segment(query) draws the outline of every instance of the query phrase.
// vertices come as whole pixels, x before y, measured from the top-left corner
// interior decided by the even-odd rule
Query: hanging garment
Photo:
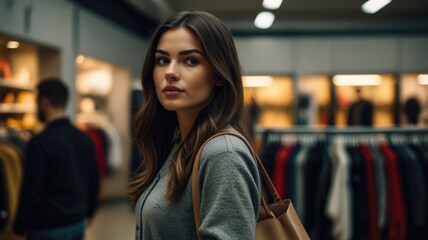
[[[347,151],[352,160],[351,161],[351,172],[350,170],[351,178],[352,202],[353,212],[352,216],[353,228],[352,232],[353,232],[354,239],[359,239],[363,240],[367,239],[367,235],[368,229],[367,225],[368,219],[367,192],[366,175],[364,165],[364,161],[362,158],[361,153],[357,146],[347,146]]]
[[[423,173],[421,165],[417,158],[416,154],[405,145],[403,144],[398,144],[391,147],[397,155],[400,168],[399,167],[401,176],[407,216],[408,236],[409,239],[414,239],[413,234],[416,228],[421,226],[424,224],[426,216],[425,214],[426,210],[427,196]]]
[[[335,240],[346,240],[351,238],[352,234],[352,225],[350,216],[352,216],[352,194],[350,190],[349,177],[349,166],[350,162],[349,157],[345,151],[343,139],[336,138],[328,148],[332,162],[332,181],[326,206],[326,215],[332,220],[332,234]]]
[[[7,202],[7,198],[6,179],[5,177],[6,173],[3,164],[3,160],[0,160],[0,232],[5,230],[7,223],[8,215]]]
[[[100,133],[100,132],[93,128],[88,128],[84,131],[90,136],[94,144],[96,153],[97,161],[98,168],[100,177],[106,177],[108,173],[106,161],[105,152],[105,143],[103,139],[103,137]]]
[[[371,144],[370,149],[373,155],[375,164],[375,170],[377,197],[378,220],[378,225],[377,225],[382,236],[386,226],[386,213],[387,189],[385,171],[384,160],[382,154],[380,154],[378,147]]]
[[[301,222],[304,224],[305,222],[304,215],[305,217],[305,200],[306,202],[304,187],[306,184],[304,174],[304,170],[309,153],[311,149],[311,145],[303,145],[300,150],[296,157],[295,171],[295,200],[293,203],[294,206],[296,211],[300,217]]]
[[[362,154],[366,174],[367,192],[368,219],[367,226],[368,230],[367,239],[372,240],[379,240],[381,236],[378,225],[378,204],[376,182],[375,161],[373,156],[370,150],[368,145],[364,143],[360,143],[359,148]]]
[[[17,151],[9,144],[5,143],[0,143],[0,158],[3,162],[4,169],[5,169],[6,188],[8,211],[8,222],[10,223],[14,221],[19,201],[19,192],[22,184],[23,178],[23,167],[22,160],[19,155]]]
[[[399,170],[399,165],[398,160],[396,155],[390,147],[384,143],[380,143],[379,146],[381,152],[384,156],[386,169],[387,183],[387,192],[388,196],[387,201],[387,239],[407,239],[407,215],[405,211],[405,206],[402,187],[402,182]]]
[[[289,198],[292,202],[296,202],[296,182],[295,184],[296,178],[295,166],[296,164],[296,158],[301,149],[302,146],[298,141],[290,156],[285,169],[286,175],[286,189],[285,194],[286,198]]]
[[[420,163],[424,178],[424,185],[428,187],[428,152],[424,151],[424,148],[426,148],[426,145],[425,145],[419,144],[421,145],[415,145],[411,146],[411,147],[417,155],[419,162]],[[414,233],[413,235],[415,239],[428,239],[428,206],[425,205],[425,221],[423,225],[414,229]]]
[[[267,144],[266,148],[264,148],[262,155],[262,161],[266,171],[273,181],[273,173],[274,165],[276,161],[275,157],[277,153],[281,146],[281,143],[278,141],[274,141],[272,142],[267,142]],[[273,201],[272,197],[268,195],[266,200],[270,203],[270,202],[274,202]]]
[[[312,233],[310,235],[311,239],[333,239],[332,232],[332,224],[330,220],[326,215],[324,210],[327,203],[327,199],[329,190],[331,185],[332,177],[332,161],[326,147],[322,150],[323,161],[318,182],[318,193],[315,199],[315,221],[313,230],[309,231]]]
[[[305,209],[303,218],[304,220],[304,224],[310,236],[315,225],[315,219],[316,203],[315,198],[321,194],[319,186],[321,185],[319,181],[322,167],[324,162],[323,155],[324,143],[317,143],[315,147],[310,150],[308,154],[308,158],[304,167],[304,171],[303,175],[305,179],[304,191],[305,203],[304,209]]]
[[[422,165],[417,156],[416,152],[408,146],[406,146],[402,149],[408,153],[409,159],[412,163],[413,175],[412,174],[414,184],[415,192],[414,192],[418,197],[414,201],[414,207],[412,215],[413,215],[412,219],[413,227],[416,228],[423,226],[427,220],[427,216],[426,212],[428,207],[427,205],[428,201],[428,194],[427,190],[428,186],[424,182],[425,176]]]
[[[101,124],[100,123],[100,127],[103,131],[105,133],[107,142],[109,147],[106,150],[106,155],[108,168],[113,170],[117,169],[122,165],[123,161],[123,148],[119,133],[117,130],[111,123],[106,122]]]
[[[278,142],[269,142],[268,145],[264,149],[262,154],[262,158],[265,169],[269,176],[273,176],[273,171],[276,160],[275,156],[276,156],[281,146],[281,144],[278,140]]]
[[[287,186],[289,183],[287,180],[287,174],[286,176],[287,162],[289,161],[291,153],[292,153],[295,147],[294,143],[293,145],[285,145],[281,146],[276,155],[275,158],[274,166],[273,171],[273,181],[274,185],[276,188],[281,199],[285,199],[286,198]]]

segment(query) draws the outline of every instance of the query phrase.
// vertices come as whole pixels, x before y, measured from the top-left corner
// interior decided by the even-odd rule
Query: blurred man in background
[[[60,79],[52,78],[43,79],[37,88],[38,92],[37,99],[38,119],[46,124],[45,128],[42,132],[31,139],[26,148],[24,157],[25,173],[18,213],[14,225],[15,239],[44,239],[80,240],[84,238],[85,221],[92,218],[97,207],[99,188],[99,175],[94,147],[90,138],[71,124],[65,113],[68,91]]]

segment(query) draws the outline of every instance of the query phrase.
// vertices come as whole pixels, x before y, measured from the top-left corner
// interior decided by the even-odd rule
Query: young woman
[[[174,15],[158,27],[150,42],[142,73],[142,83],[145,95],[144,107],[138,114],[136,120],[137,135],[136,140],[142,156],[141,171],[131,183],[131,197],[136,206],[136,239],[215,239],[254,239],[256,222],[260,205],[260,182],[256,163],[244,142],[233,135],[224,135],[214,138],[204,147],[201,158],[198,179],[200,194],[200,208],[201,226],[197,230],[195,226],[192,205],[191,177],[193,164],[197,151],[206,140],[220,130],[232,127],[247,137],[243,125],[244,115],[243,92],[240,67],[234,43],[229,31],[219,19],[209,13],[201,12],[182,12]]]

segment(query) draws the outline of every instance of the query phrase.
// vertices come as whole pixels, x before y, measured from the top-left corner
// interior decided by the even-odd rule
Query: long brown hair
[[[230,125],[246,136],[248,135],[243,123],[246,116],[243,99],[243,89],[240,66],[235,46],[231,34],[225,25],[216,17],[208,13],[197,11],[193,12],[180,12],[172,16],[157,28],[150,41],[146,58],[143,67],[141,80],[144,92],[144,106],[137,114],[135,121],[136,127],[136,141],[142,157],[141,172],[131,181],[131,201],[136,202],[141,194],[148,186],[166,159],[178,128],[178,120],[174,111],[167,111],[160,103],[156,95],[153,79],[154,57],[158,42],[163,33],[171,29],[185,27],[195,33],[201,42],[205,56],[208,60],[216,76],[221,82],[221,86],[217,86],[203,109],[197,115],[193,126],[186,138],[181,140],[174,157],[175,161],[169,168],[169,178],[166,195],[169,202],[175,202],[180,196],[185,188],[192,171],[193,163],[197,151],[204,141],[217,131]]]

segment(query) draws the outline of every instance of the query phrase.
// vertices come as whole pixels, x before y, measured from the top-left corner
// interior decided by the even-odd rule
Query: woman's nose
[[[168,67],[165,73],[165,76],[167,80],[172,81],[177,81],[180,77],[179,73],[178,72],[178,67],[176,63],[171,62]]]

